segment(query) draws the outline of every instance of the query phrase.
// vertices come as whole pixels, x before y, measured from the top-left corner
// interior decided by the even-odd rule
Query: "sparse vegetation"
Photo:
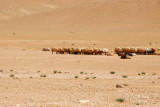
[[[90,78],[88,77],[84,78],[87,80]]]
[[[18,77],[13,77],[13,79],[18,79]]]
[[[150,41],[149,43],[150,47],[152,44]]]
[[[39,73],[41,71],[36,71]]]
[[[40,77],[47,77],[47,75],[43,74],[44,75],[40,75]]]
[[[139,72],[138,75],[141,75]]]
[[[140,105],[141,104],[137,102],[136,105]]]
[[[111,71],[110,74],[115,74],[115,72],[113,71]]]
[[[31,75],[30,78],[33,78]]]
[[[85,72],[80,72],[80,74],[83,74]]]
[[[10,70],[10,72],[13,72],[13,70]]]
[[[156,75],[156,73],[151,74],[154,75]]]
[[[120,102],[124,102],[124,99],[120,98],[121,99],[116,99],[116,101]]]
[[[122,76],[123,78],[127,78],[129,76],[123,75]]]
[[[77,74],[75,77],[76,78],[78,78]]]
[[[12,75],[11,73],[10,77],[14,77],[13,73]]]
[[[54,74],[55,74],[59,71],[56,70],[54,70]]]
[[[58,73],[62,73],[60,70]]]
[[[3,72],[3,70],[0,70],[0,72]]]
[[[86,72],[85,74],[87,74]]]
[[[141,74],[145,75],[147,73],[143,72]]]
[[[93,77],[93,79],[96,79],[96,77]]]

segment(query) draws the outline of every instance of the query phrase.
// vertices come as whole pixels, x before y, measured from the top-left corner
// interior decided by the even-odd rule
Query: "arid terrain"
[[[139,55],[135,56],[130,59],[121,59],[118,55],[114,54],[114,56],[98,55],[84,55],[54,54],[50,51],[42,51],[43,48],[62,47],[78,47],[101,48],[108,48],[110,52],[114,52],[114,48],[119,46],[122,47],[160,47],[160,0],[66,0],[0,0],[0,82],[0,107],[118,107],[133,107],[137,106],[144,107],[160,107],[160,56],[156,55]],[[120,100],[125,99],[121,102],[115,100]]]

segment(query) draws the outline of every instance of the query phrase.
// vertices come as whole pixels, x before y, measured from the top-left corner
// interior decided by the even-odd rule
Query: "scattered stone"
[[[128,86],[128,84],[123,84],[124,86]]]
[[[21,105],[20,104],[16,104],[16,107],[21,107]]]
[[[117,88],[123,88],[123,87],[117,84],[116,87]]]
[[[88,100],[80,100],[79,103],[90,103],[90,101]]]

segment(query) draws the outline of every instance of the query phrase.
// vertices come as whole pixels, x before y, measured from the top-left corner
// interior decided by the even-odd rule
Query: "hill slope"
[[[150,38],[154,40],[160,40],[160,13],[159,15],[160,9],[160,1],[158,0],[97,0],[39,0],[0,0],[1,4],[0,5],[0,40],[9,39],[24,39],[24,40],[28,39],[32,40],[43,39],[55,39],[62,40],[60,39],[69,40],[101,40],[105,41],[107,40],[116,41],[115,38],[129,40],[129,38],[134,37],[141,40],[145,39],[145,37]]]

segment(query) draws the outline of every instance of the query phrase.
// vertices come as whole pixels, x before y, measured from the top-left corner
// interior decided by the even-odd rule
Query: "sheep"
[[[149,54],[147,55],[152,54],[157,50],[155,48],[145,48],[146,52],[146,54]]]
[[[68,55],[68,48],[64,48],[63,47],[64,53],[67,53]]]
[[[73,54],[81,54],[81,49],[79,48],[73,48]]]
[[[98,48],[93,48],[93,52],[96,56],[98,54],[99,50]]]
[[[78,55],[79,53],[81,55],[82,54],[81,49],[82,48],[77,48]]]
[[[69,48],[68,50],[69,54],[74,54],[74,48]]]
[[[94,53],[94,52],[93,48],[90,48],[89,50],[89,54],[93,55]]]
[[[64,49],[62,48],[58,48],[57,53],[62,54],[64,54]]]
[[[108,51],[107,56],[114,56],[114,54],[109,52]]]
[[[116,54],[123,53],[122,49],[120,47],[116,47],[118,48],[115,48],[115,52],[118,53]]]
[[[130,49],[130,53],[137,53],[137,49],[135,47],[131,47]]]
[[[53,52],[57,52],[56,53],[58,52],[58,48],[52,48],[51,50],[53,55]]]
[[[106,55],[107,54],[109,50],[106,48],[107,49],[102,49],[104,54]]]
[[[103,49],[99,48],[98,50],[98,54],[101,55],[102,55],[103,51]]]
[[[160,51],[160,50],[159,46],[156,50]]]
[[[125,53],[124,52],[121,56],[121,59],[130,59],[132,58]]]
[[[137,48],[137,53],[142,54],[146,54],[146,52],[145,48]]]
[[[91,54],[91,50],[89,48],[85,48],[84,50],[84,54],[87,55]]]
[[[50,51],[50,48],[43,48],[42,51]]]
[[[126,48],[122,48],[122,51],[126,53],[130,53],[130,48],[128,47]]]
[[[85,47],[81,48],[81,54],[83,55],[85,52],[85,48],[83,48]]]
[[[156,55],[160,55],[160,50],[157,50],[152,54]]]
[[[153,53],[157,50],[159,50],[155,48],[151,48],[153,52]]]

